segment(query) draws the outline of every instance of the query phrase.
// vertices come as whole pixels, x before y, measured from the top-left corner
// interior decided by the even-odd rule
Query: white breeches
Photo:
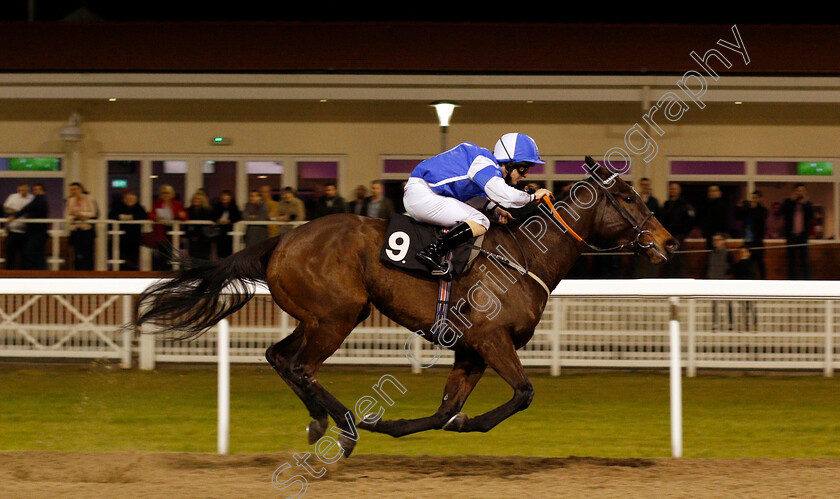
[[[425,181],[415,177],[410,177],[404,189],[404,205],[407,213],[419,222],[428,223],[446,227],[452,227],[463,221],[476,223],[488,229],[490,225],[490,221],[486,215],[468,204],[453,198],[434,193]]]

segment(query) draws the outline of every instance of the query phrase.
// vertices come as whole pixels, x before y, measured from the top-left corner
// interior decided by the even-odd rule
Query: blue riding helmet
[[[530,162],[536,164],[546,164],[541,160],[536,143],[532,138],[524,134],[518,133],[509,133],[502,136],[497,142],[494,149],[494,156],[499,163],[514,162]]]

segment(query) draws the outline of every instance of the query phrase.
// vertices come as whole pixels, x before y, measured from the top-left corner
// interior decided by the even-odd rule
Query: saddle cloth
[[[380,260],[385,264],[412,274],[438,279],[442,276],[432,275],[430,269],[416,258],[416,254],[444,232],[445,228],[431,224],[419,222],[407,215],[401,214],[393,214],[390,220],[380,254]],[[480,252],[471,246],[481,247],[483,235],[469,241],[470,245],[464,244],[453,249],[448,257],[451,261],[450,272],[446,277],[454,279],[466,272]]]

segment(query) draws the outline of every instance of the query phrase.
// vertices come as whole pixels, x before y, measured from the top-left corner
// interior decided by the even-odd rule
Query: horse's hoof
[[[369,413],[362,418],[357,424],[356,427],[370,431],[375,431],[377,425],[382,417],[374,417],[380,415],[376,413]]]
[[[338,442],[344,454],[344,458],[349,458],[355,447],[356,441],[355,441],[342,435],[338,437]]]
[[[461,431],[468,417],[463,413],[460,412],[455,415],[443,426],[443,430],[450,431]]]
[[[327,424],[324,423],[317,420],[312,420],[306,428],[307,435],[308,439],[308,443],[311,445],[316,443],[320,438],[324,436],[327,429]]]

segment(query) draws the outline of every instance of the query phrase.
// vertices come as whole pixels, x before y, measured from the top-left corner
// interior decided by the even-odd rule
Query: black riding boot
[[[449,263],[442,260],[450,250],[467,241],[473,237],[472,229],[467,222],[461,222],[442,235],[429,245],[418,252],[417,257],[419,260],[432,269],[432,274],[439,275],[449,273]]]

